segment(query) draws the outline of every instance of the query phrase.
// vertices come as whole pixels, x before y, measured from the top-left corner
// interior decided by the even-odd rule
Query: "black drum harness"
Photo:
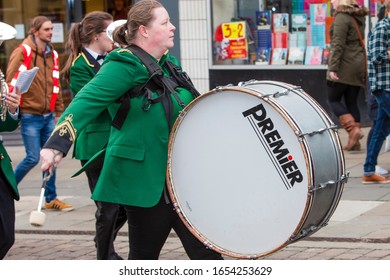
[[[178,86],[184,88],[191,92],[195,99],[201,94],[197,91],[187,73],[183,71],[176,65],[167,59],[164,63],[165,68],[170,72],[170,77],[165,76],[160,65],[153,60],[147,52],[135,45],[131,45],[126,48],[128,49],[141,60],[150,73],[150,76],[146,83],[138,86],[128,91],[120,98],[116,102],[121,103],[121,104],[111,124],[117,129],[120,130],[131,107],[131,98],[142,96],[144,97],[143,111],[148,111],[152,105],[162,101],[169,128],[170,129],[172,125],[173,103],[170,94],[172,94],[175,99],[182,108],[186,106],[180,98],[175,90]],[[153,99],[153,92],[157,92],[158,96]]]

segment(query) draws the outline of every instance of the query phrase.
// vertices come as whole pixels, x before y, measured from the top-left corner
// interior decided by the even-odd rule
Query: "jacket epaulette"
[[[73,67],[75,63],[81,56],[81,53],[79,53],[79,55],[73,60],[72,65]]]

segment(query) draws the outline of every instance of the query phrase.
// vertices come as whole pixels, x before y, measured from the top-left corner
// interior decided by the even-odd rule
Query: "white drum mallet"
[[[46,216],[41,210],[42,210],[43,201],[47,183],[51,176],[51,174],[49,171],[45,171],[43,177],[43,181],[40,194],[38,206],[37,210],[30,213],[30,216],[29,221],[32,226],[43,226],[45,222]]]

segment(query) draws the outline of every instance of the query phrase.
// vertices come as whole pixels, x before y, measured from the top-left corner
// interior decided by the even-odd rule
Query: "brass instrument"
[[[0,114],[0,118],[3,123],[6,119],[7,112],[8,108],[6,103],[6,99],[9,92],[8,86],[6,82],[5,83],[4,75],[0,68],[0,108],[1,106]],[[0,45],[1,45],[3,41],[15,38],[16,36],[16,29],[6,23],[0,22]]]

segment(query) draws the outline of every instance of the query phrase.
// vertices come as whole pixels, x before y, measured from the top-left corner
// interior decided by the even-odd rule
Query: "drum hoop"
[[[167,188],[175,210],[180,218],[187,227],[190,232],[201,242],[206,246],[222,254],[241,259],[256,259],[270,254],[279,250],[289,244],[300,233],[305,222],[309,214],[308,210],[312,208],[312,194],[310,194],[309,186],[311,186],[314,179],[314,168],[311,160],[312,156],[306,138],[299,142],[305,159],[307,169],[308,187],[308,194],[302,216],[296,227],[290,237],[283,243],[279,246],[267,252],[259,254],[245,256],[225,249],[209,241],[206,236],[199,232],[196,228],[190,221],[181,209],[183,208],[178,200],[174,189],[173,178],[171,169],[172,163],[172,156],[171,154],[174,140],[178,131],[178,129],[184,118],[199,100],[204,98],[209,95],[224,91],[240,91],[257,97],[266,102],[281,114],[293,131],[295,131],[298,139],[300,128],[293,118],[282,105],[277,103],[274,99],[268,98],[264,98],[264,94],[257,90],[235,86],[228,86],[224,87],[219,87],[203,94],[192,101],[182,110],[174,123],[169,137],[168,146],[168,154],[166,174]]]

